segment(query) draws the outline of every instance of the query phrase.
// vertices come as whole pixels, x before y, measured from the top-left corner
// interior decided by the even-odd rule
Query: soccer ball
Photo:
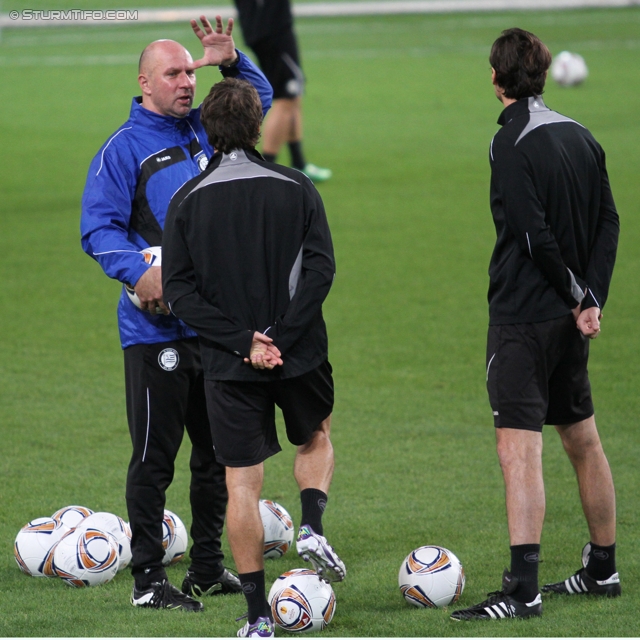
[[[186,528],[181,519],[171,511],[165,510],[162,527],[163,527],[163,538],[162,543],[165,553],[163,560],[163,565],[166,566],[174,564],[180,561],[185,554],[188,546],[188,536]]]
[[[293,522],[288,512],[278,503],[268,500],[260,500],[259,507],[264,530],[264,558],[278,558],[285,554],[292,544],[294,535]]]
[[[443,607],[456,602],[462,593],[465,583],[465,576],[463,567],[457,557],[450,551],[441,547],[428,545],[414,550],[406,557],[401,566],[398,578],[400,589],[406,601],[410,604],[417,607]]]
[[[161,266],[161,246],[152,246],[154,247],[149,247],[140,251],[143,257],[145,262],[151,266]],[[128,297],[136,307],[141,308],[141,302],[133,287],[125,282],[124,286]]]
[[[51,517],[57,522],[65,525],[70,529],[74,528],[86,517],[94,513],[91,509],[82,506],[74,505],[64,507],[55,512]]]
[[[551,67],[551,75],[554,80],[562,86],[574,86],[583,82],[588,75],[588,70],[583,57],[577,54],[566,51],[563,51],[554,58]]]
[[[56,522],[53,518],[44,517],[35,519],[20,529],[16,537],[14,545],[14,556],[19,567],[25,574],[36,577],[55,577],[52,566],[52,551],[56,544],[71,529],[63,523]]]
[[[268,599],[275,623],[283,629],[292,632],[300,632],[319,631],[325,628],[331,621],[335,612],[336,604],[335,594],[330,584],[321,580],[314,571],[307,569],[294,569],[283,574],[274,582],[268,595]]]
[[[128,523],[118,516],[107,512],[95,512],[80,522],[76,529],[94,529],[109,533],[114,536],[118,544],[119,558],[118,572],[128,566],[132,558],[131,547],[131,530]]]
[[[118,544],[115,538],[109,533],[91,528],[76,528],[67,533],[56,545],[53,554],[53,567],[55,574],[64,580],[68,585],[76,587],[92,587],[109,582],[117,574],[119,563]]]

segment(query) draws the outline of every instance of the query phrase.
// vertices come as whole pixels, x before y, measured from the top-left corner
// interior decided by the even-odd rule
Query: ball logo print
[[[268,598],[274,622],[281,628],[291,632],[300,632],[319,631],[325,628],[331,621],[335,612],[336,599],[332,588],[330,584],[321,580],[314,571],[307,569],[294,569],[283,574],[275,581],[269,593]]]
[[[278,602],[273,611],[275,621],[279,626],[287,628],[290,631],[302,631],[308,628],[312,624],[311,617],[311,605],[300,590],[294,585],[282,590],[278,596]]]
[[[443,607],[456,602],[459,598],[464,588],[465,578],[464,570],[458,558],[450,551],[442,547],[427,545],[414,550],[406,557],[401,566],[398,578],[400,590],[406,601],[413,606],[431,608]]]
[[[158,362],[161,368],[167,371],[173,371],[178,367],[179,363],[179,354],[175,349],[171,348],[167,348],[160,352],[158,358]]]

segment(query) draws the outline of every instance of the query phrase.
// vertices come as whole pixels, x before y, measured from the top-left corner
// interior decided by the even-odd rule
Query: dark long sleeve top
[[[615,261],[619,229],[619,220],[608,179],[604,151],[586,128],[578,123],[547,108],[539,96],[522,99],[504,109],[498,122],[502,127],[492,141],[490,150],[491,180],[490,201],[497,237],[489,268],[490,284],[488,296],[490,324],[513,324],[545,321],[568,314],[580,303],[583,309],[596,306],[602,309],[606,301]]]
[[[185,184],[172,198],[164,228],[162,269],[164,297],[173,313],[199,334],[206,379],[256,381],[299,376],[315,368],[328,357],[328,342],[321,308],[333,282],[335,264],[331,237],[322,200],[310,180],[302,172],[263,161],[259,154],[248,151],[235,151],[229,154],[216,154],[203,174]],[[255,330],[267,334],[282,353],[284,365],[271,371],[255,370],[242,359],[248,355]]]

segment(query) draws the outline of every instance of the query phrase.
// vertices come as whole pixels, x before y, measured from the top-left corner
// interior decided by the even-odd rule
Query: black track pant
[[[142,587],[166,575],[163,568],[162,525],[166,491],[174,476],[174,463],[186,428],[192,444],[190,497],[192,512],[192,528],[191,569],[204,578],[217,578],[222,571],[223,556],[220,542],[227,502],[225,469],[215,458],[207,414],[200,354],[196,338],[148,345],[135,345],[124,350],[127,414],[133,446],[133,452],[128,471],[126,491],[127,506],[132,532],[132,573],[138,586]]]

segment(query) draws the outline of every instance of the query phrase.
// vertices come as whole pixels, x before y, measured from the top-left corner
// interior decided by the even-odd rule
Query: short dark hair
[[[256,90],[248,81],[233,78],[227,78],[214,85],[202,104],[200,117],[211,145],[218,151],[229,153],[235,149],[253,149],[260,138],[260,127],[263,117],[261,100]]]
[[[489,61],[496,74],[496,83],[504,92],[505,97],[517,100],[535,95],[542,95],[544,88],[547,71],[551,64],[552,57],[547,47],[538,37],[531,33],[518,28],[513,28],[503,31],[501,36],[494,42],[491,51]]]

